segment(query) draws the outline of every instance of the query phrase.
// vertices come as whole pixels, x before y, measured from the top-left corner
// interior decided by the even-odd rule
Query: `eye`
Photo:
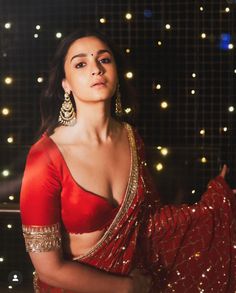
[[[76,64],[75,67],[76,68],[81,68],[85,66],[85,62],[80,62]]]
[[[111,59],[107,57],[108,58],[104,58],[99,61],[102,63],[106,63],[104,64],[111,63]]]

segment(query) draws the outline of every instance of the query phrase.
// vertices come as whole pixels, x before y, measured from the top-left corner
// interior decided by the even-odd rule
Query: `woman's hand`
[[[152,279],[150,275],[144,274],[141,270],[137,269],[135,269],[130,273],[131,281],[131,289],[130,293],[149,293],[152,286]]]
[[[219,175],[223,178],[225,179],[225,177],[229,170],[226,164],[224,164]],[[236,193],[236,189],[234,189],[232,190],[235,195]]]

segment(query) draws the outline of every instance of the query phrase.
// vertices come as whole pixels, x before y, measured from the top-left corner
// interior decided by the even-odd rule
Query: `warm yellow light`
[[[168,149],[166,148],[162,148],[160,151],[163,156],[166,156],[168,153]]]
[[[38,38],[39,36],[36,32],[34,35],[34,38]]]
[[[195,94],[195,90],[191,90],[191,94],[194,95]]]
[[[228,131],[228,128],[227,127],[223,127],[223,131],[226,132]]]
[[[126,16],[127,21],[128,20],[132,19],[132,14],[130,13],[126,13],[125,18]]]
[[[13,201],[15,197],[12,195],[11,195],[7,198],[9,198],[9,200]]]
[[[126,53],[130,53],[131,50],[128,48],[126,49]]]
[[[156,89],[161,89],[161,85],[159,84],[157,84],[156,87]]]
[[[230,106],[228,109],[229,112],[234,112],[234,106]]]
[[[226,7],[225,10],[225,12],[228,12],[226,13],[230,12],[230,8],[228,7]]]
[[[9,143],[13,143],[14,142],[14,138],[11,136],[7,138],[7,142]]]
[[[127,78],[129,79],[133,78],[133,73],[131,72],[127,72],[126,75]]]
[[[195,78],[196,77],[196,73],[192,73],[192,77]]]
[[[42,83],[44,79],[42,78],[44,77],[38,77],[37,80],[38,83]]]
[[[4,258],[2,257],[0,257],[0,262],[3,262],[4,260]]]
[[[201,160],[202,163],[206,163],[207,161],[206,157],[202,157]]]
[[[236,69],[234,69],[234,73],[236,74]]]
[[[131,108],[126,108],[125,111],[128,115],[132,110]]]
[[[203,6],[200,6],[200,11],[203,11],[204,10]]]
[[[9,85],[12,84],[13,80],[13,78],[11,77],[6,77],[4,80],[5,84]]]
[[[168,107],[168,103],[166,101],[162,101],[164,102],[161,102],[161,108],[166,109]]]
[[[106,23],[106,19],[104,18],[100,18],[100,23]]]
[[[166,24],[165,27],[167,30],[171,29],[171,25],[170,24]]]
[[[205,39],[206,37],[206,33],[202,33],[201,36],[202,39]]]
[[[200,132],[200,133],[203,137],[205,134],[205,129],[201,129]]]
[[[41,26],[40,25],[36,25],[36,30],[40,30],[41,28]]]
[[[161,43],[163,42],[159,41],[157,42],[158,46],[161,46],[163,44]]]
[[[229,48],[230,50],[234,48],[234,46],[231,42],[228,46],[228,50]]]
[[[56,38],[58,38],[58,39],[62,37],[62,33],[61,32],[57,32],[56,34]]]
[[[157,149],[160,150],[163,148],[161,146],[157,146]]]
[[[162,170],[163,170],[163,164],[161,163],[157,163],[155,167],[158,172]]]
[[[5,178],[6,177],[10,175],[10,171],[6,169],[2,171],[2,174]]]
[[[7,108],[5,106],[2,110],[2,115],[7,116],[10,112],[11,111]]]
[[[10,229],[12,228],[12,225],[11,224],[7,224],[7,228]]]
[[[10,22],[8,22],[4,24],[5,29],[10,29],[12,25]]]
[[[191,194],[196,194],[194,193],[196,192],[194,188],[191,192],[193,193]]]

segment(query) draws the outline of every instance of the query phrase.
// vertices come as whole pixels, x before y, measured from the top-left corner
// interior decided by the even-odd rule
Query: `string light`
[[[201,135],[204,136],[205,136],[205,129],[201,129],[200,132]]]
[[[204,11],[204,10],[203,6],[200,6],[199,10],[200,8],[200,11]]]
[[[14,142],[14,138],[11,136],[7,138],[7,142],[9,143],[13,143]]]
[[[10,111],[9,108],[4,107],[2,110],[2,115],[6,116],[9,115]]]
[[[127,71],[126,76],[128,79],[132,79],[133,77],[133,73],[132,72],[128,72]]]
[[[236,69],[234,69],[234,73],[236,74]]]
[[[6,169],[2,171],[2,175],[5,177],[8,177],[10,175],[10,171]]]
[[[12,26],[11,22],[8,22],[4,24],[5,29],[10,29]]]
[[[0,257],[0,262],[3,262],[4,260],[4,258],[2,257]]]
[[[157,163],[155,167],[158,172],[161,172],[159,171],[163,170],[163,168],[164,168],[162,163]]]
[[[230,8],[228,7],[226,7],[225,10],[226,13],[229,13],[230,12]]]
[[[100,20],[100,23],[106,23],[106,19],[104,18],[100,18],[99,22]]]
[[[56,38],[58,38],[58,39],[62,37],[62,33],[61,32],[57,32],[56,34]]]
[[[128,108],[125,109],[125,113],[128,114],[132,111],[132,109],[128,107]]]
[[[36,30],[40,30],[41,28],[41,26],[40,25],[36,25]]]
[[[165,27],[168,31],[169,30],[171,29],[171,25],[170,24],[166,24]]]
[[[11,201],[13,201],[15,199],[14,195],[11,195],[7,198]]]
[[[12,228],[12,225],[11,224],[7,224],[7,228],[10,229]]]
[[[227,127],[223,127],[222,131],[223,129],[223,132],[227,132],[228,130],[228,128]]]
[[[36,32],[34,35],[34,38],[38,38],[39,36]]]
[[[160,150],[163,148],[161,146],[157,146],[157,149]]]
[[[229,51],[230,50],[234,48],[234,46],[231,42],[228,46]]]
[[[161,102],[161,108],[166,109],[168,107],[168,103],[166,101],[162,101],[164,102]]]
[[[163,42],[159,41],[157,42],[158,46],[161,46],[163,44],[161,43]]]
[[[234,106],[229,106],[228,111],[230,112],[234,112]]]
[[[196,192],[196,190],[194,189],[190,192],[193,194],[197,193]]]
[[[44,81],[43,77],[38,77],[37,80],[38,83],[42,83]]]
[[[192,77],[195,78],[196,77],[196,73],[192,73]]]
[[[161,89],[161,85],[159,84],[157,84],[156,87],[156,89],[159,89],[157,90]]]
[[[6,76],[4,80],[5,84],[9,85],[12,84],[13,80],[13,78],[8,76],[7,78]]]
[[[12,290],[10,289],[12,289],[14,288],[10,285],[9,284],[8,289]]]
[[[206,157],[202,157],[201,160],[201,161],[203,164],[207,163],[207,161]]]
[[[206,37],[206,33],[202,33],[201,36],[202,39],[205,39]]]
[[[127,48],[126,51],[126,53],[130,53],[131,52],[130,48]]]
[[[195,90],[191,90],[191,94],[194,95],[195,94]]]
[[[132,19],[132,15],[129,11],[129,13],[126,13],[125,17],[127,20],[131,20]]]
[[[169,152],[167,148],[162,148],[160,151],[163,156],[166,156]]]

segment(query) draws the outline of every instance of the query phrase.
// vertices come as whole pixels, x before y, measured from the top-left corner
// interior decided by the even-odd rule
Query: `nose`
[[[101,75],[103,72],[102,65],[99,63],[95,62],[94,67],[92,69],[92,75]]]

